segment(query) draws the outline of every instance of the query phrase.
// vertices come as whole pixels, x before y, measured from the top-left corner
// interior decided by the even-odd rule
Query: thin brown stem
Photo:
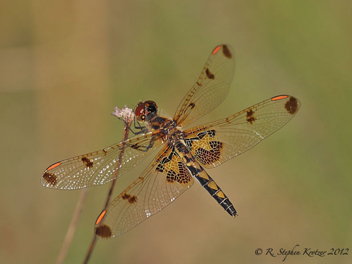
[[[57,260],[56,263],[59,264],[63,263],[64,260],[66,256],[71,243],[76,229],[77,227],[78,222],[83,206],[87,191],[87,189],[83,189],[81,192],[75,211],[68,229],[65,238],[60,252]]]
[[[109,190],[105,205],[103,210],[106,210],[110,202],[112,193],[115,185],[119,170],[124,153],[126,142],[128,138],[129,130],[129,128],[133,120],[129,120],[127,124],[125,123],[124,127],[124,131],[121,150],[119,157],[117,161],[116,168],[113,180],[112,181],[111,186]],[[84,264],[88,263],[89,260],[95,246],[95,245],[97,238],[95,232],[91,243],[84,261]]]

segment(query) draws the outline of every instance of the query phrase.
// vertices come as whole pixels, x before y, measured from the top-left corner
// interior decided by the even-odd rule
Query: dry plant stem
[[[125,147],[125,142],[128,138],[129,131],[129,127],[131,126],[132,121],[127,124],[127,126],[125,123],[124,128],[123,141],[122,148],[117,161],[115,174],[110,188],[109,191],[105,205],[103,210],[106,210],[107,207],[110,202],[113,190],[118,174],[122,158],[123,158]],[[85,259],[83,263],[85,264],[88,263],[90,257],[94,248],[96,241],[97,237],[95,233],[94,232],[94,236],[89,248]]]
[[[75,211],[70,224],[67,232],[60,252],[56,263],[59,264],[63,263],[64,260],[66,256],[77,226],[78,222],[83,206],[87,191],[87,189],[83,189],[81,192]]]

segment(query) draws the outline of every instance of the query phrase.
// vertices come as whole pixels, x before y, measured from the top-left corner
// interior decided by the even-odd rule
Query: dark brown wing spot
[[[195,155],[198,161],[203,164],[206,165],[208,165],[220,160],[221,154],[221,150],[223,146],[223,143],[219,141],[210,141],[209,144],[212,149],[211,150],[207,150],[202,148],[197,149]]]
[[[107,151],[105,149],[101,150],[104,152],[104,156],[108,155],[107,154]]]
[[[214,79],[215,78],[214,73],[213,75],[207,67],[206,72],[206,74],[209,79]]]
[[[55,186],[57,183],[57,177],[52,173],[45,172],[42,177],[44,178],[46,182],[53,186]]]
[[[195,102],[194,104],[193,102],[189,104],[189,106],[192,110],[195,106]]]
[[[138,198],[136,196],[127,194],[128,193],[126,193],[122,195],[122,199],[127,200],[128,200],[129,203],[132,204],[136,202],[137,202]]]
[[[136,196],[132,196],[128,199],[129,203],[133,204],[133,203],[137,202],[138,198]]]
[[[226,45],[223,45],[222,48],[223,48],[223,52],[224,56],[228,58],[232,58],[232,55],[230,51]]]
[[[104,224],[104,225],[99,226],[95,228],[95,231],[96,235],[101,237],[102,238],[110,238],[112,236],[112,232],[110,227]]]
[[[137,144],[139,143],[134,143],[136,144],[131,145],[131,148],[136,149],[136,150],[140,149],[140,145]]]
[[[288,113],[292,114],[292,115],[296,113],[298,109],[298,103],[296,98],[291,96],[287,102],[285,104],[285,108],[288,112]]]
[[[196,82],[198,86],[202,86],[201,82],[200,84],[199,81]]]
[[[83,156],[82,161],[85,165],[86,167],[91,168],[93,167],[93,162],[89,161],[91,160],[86,157],[84,157]]]
[[[254,116],[254,112],[251,108],[248,112],[247,110],[247,115],[246,119],[248,123],[249,122],[251,125],[256,119]]]

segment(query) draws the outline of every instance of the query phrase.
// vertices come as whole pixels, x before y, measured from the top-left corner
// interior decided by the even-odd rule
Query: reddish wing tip
[[[281,99],[285,99],[289,96],[285,95],[281,95],[279,96],[278,96],[271,98],[272,101],[281,100]]]
[[[95,224],[98,225],[104,217],[106,213],[105,209],[99,216],[97,219]]]
[[[48,171],[55,168],[60,165],[61,165],[61,162],[56,162],[58,163],[53,164],[47,168],[47,172]]]
[[[221,46],[220,44],[219,46],[218,46],[213,50],[212,54],[214,55],[220,50]]]

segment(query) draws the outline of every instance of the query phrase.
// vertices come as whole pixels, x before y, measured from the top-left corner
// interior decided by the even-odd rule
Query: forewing
[[[198,80],[183,99],[176,111],[174,119],[180,127],[184,127],[216,108],[225,98],[228,94],[229,88],[234,76],[235,64],[234,52],[231,46],[227,45],[218,45],[213,51],[205,65]]]
[[[127,140],[127,141],[112,145],[102,150],[74,157],[55,163],[47,168],[44,172],[41,178],[41,182],[43,186],[54,189],[68,189],[68,190],[85,188],[92,186],[104,184],[112,180],[115,176],[117,168],[117,163],[122,149],[124,149],[119,171],[117,177],[121,176],[135,166],[161,144],[161,140],[156,135],[151,132],[137,136]]]
[[[185,131],[185,143],[202,166],[208,168],[215,167],[230,159],[239,155],[255,146],[261,141],[284,126],[287,122],[291,120],[300,108],[300,102],[295,97],[286,95],[280,95],[272,98],[252,106],[227,118],[194,128]]]
[[[135,181],[110,203],[106,211],[103,211],[96,222],[95,230],[97,235],[102,238],[108,238],[117,236],[129,230],[161,210],[175,200],[179,195],[192,186],[194,181],[190,173],[178,154],[173,147],[165,146],[158,154],[155,159],[147,168],[139,178]]]

